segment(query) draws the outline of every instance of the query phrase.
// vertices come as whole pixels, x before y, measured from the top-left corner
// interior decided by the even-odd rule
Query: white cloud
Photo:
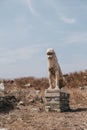
[[[26,23],[26,19],[24,15],[18,15],[18,16],[14,18],[14,22],[18,25],[22,24],[20,25],[22,25]]]
[[[32,14],[32,15],[37,16],[37,12],[36,11],[33,7],[32,4],[32,0],[27,0],[27,4],[29,9]]]
[[[73,18],[68,17],[63,14],[60,14],[60,18],[63,22],[68,24],[72,24],[76,23],[76,20]]]
[[[64,73],[66,73],[78,71],[82,71],[86,69],[87,69],[87,63],[85,58],[84,55],[80,54],[74,54],[72,58],[72,59],[71,63],[69,60],[68,62],[63,64],[62,67]],[[77,63],[77,61],[78,61],[78,62]]]
[[[75,32],[73,33],[68,35],[65,39],[65,43],[67,44],[71,44],[76,43],[74,44],[80,43],[78,44],[83,43],[81,44],[86,43],[87,43],[87,32]]]
[[[80,44],[86,45],[87,43],[87,32],[70,32],[66,31],[66,32],[61,33],[62,39],[61,40],[61,44],[58,45],[62,47],[64,46],[74,44],[72,45],[76,44],[78,44],[82,45]]]
[[[17,49],[14,53],[15,56],[16,54],[16,58],[19,60],[24,60],[24,61],[29,59],[33,57],[38,51],[38,48],[30,47],[25,47]]]
[[[39,49],[38,48],[30,47],[22,47],[24,48],[20,48],[13,50],[8,51],[5,49],[4,48],[2,52],[1,50],[0,59],[0,64],[6,65],[8,64],[12,65],[11,64],[17,63],[21,61],[23,61],[24,62],[29,60],[30,59],[40,51],[38,51]]]
[[[63,22],[68,24],[72,24],[76,23],[76,20],[73,18],[69,16],[70,17],[66,16],[70,13],[67,13],[70,11],[68,7],[69,6],[64,6],[62,2],[60,1],[56,1],[59,3],[55,3],[57,2],[53,0],[45,0],[45,3],[49,6],[54,9],[56,13],[59,17],[62,22],[63,20]]]

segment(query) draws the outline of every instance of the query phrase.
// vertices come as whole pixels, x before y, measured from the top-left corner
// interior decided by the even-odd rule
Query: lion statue
[[[58,62],[55,52],[52,48],[47,49],[47,53],[46,51],[48,62],[48,72],[49,84],[49,88],[47,89],[55,89],[53,88],[60,90],[63,86],[64,88],[64,81],[61,69]]]

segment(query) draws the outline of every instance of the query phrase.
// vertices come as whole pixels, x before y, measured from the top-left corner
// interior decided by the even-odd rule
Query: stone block
[[[45,111],[55,111],[59,112],[64,111],[68,111],[70,109],[69,104],[69,94],[68,93],[59,91],[59,90],[52,89],[50,90],[46,90],[45,93],[45,97],[46,101],[45,104]]]

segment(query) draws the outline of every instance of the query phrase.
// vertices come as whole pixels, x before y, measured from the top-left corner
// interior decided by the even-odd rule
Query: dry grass
[[[60,113],[52,112],[46,113],[44,110],[44,92],[46,88],[48,88],[49,85],[48,80],[47,78],[43,78],[25,77],[17,79],[11,80],[4,80],[5,86],[5,96],[8,95],[14,95],[18,100],[19,101],[17,106],[15,106],[15,108],[7,113],[0,113],[0,128],[8,128],[11,130],[79,130],[86,129],[87,127],[87,90],[85,86],[87,85],[87,71],[83,72],[81,72],[77,73],[77,72],[64,75],[65,78],[67,82],[65,87],[68,93],[70,93],[70,105],[71,109],[75,109],[71,112],[65,113]],[[27,84],[29,83],[32,84],[28,87],[25,87],[26,83]],[[43,100],[43,102],[41,102],[41,101],[41,96]],[[41,91],[38,93],[37,89]],[[81,88],[82,86],[82,90]]]

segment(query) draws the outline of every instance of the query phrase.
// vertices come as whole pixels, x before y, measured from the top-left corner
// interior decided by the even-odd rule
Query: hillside
[[[5,91],[4,95],[5,97],[12,96],[12,100],[11,98],[9,105],[5,102],[9,99],[5,99],[3,107],[5,108],[0,109],[0,128],[6,128],[10,130],[56,130],[86,130],[87,128],[87,113],[86,115],[87,109],[87,71],[83,71],[85,72],[77,72],[66,74],[64,76],[66,80],[66,84],[65,89],[70,95],[70,105],[71,111],[67,112],[60,113],[54,112],[45,112],[44,107],[45,98],[44,97],[44,93],[45,89],[47,89],[49,85],[48,80],[48,78],[44,78],[26,77],[19,78],[12,80],[4,80],[5,87]]]

